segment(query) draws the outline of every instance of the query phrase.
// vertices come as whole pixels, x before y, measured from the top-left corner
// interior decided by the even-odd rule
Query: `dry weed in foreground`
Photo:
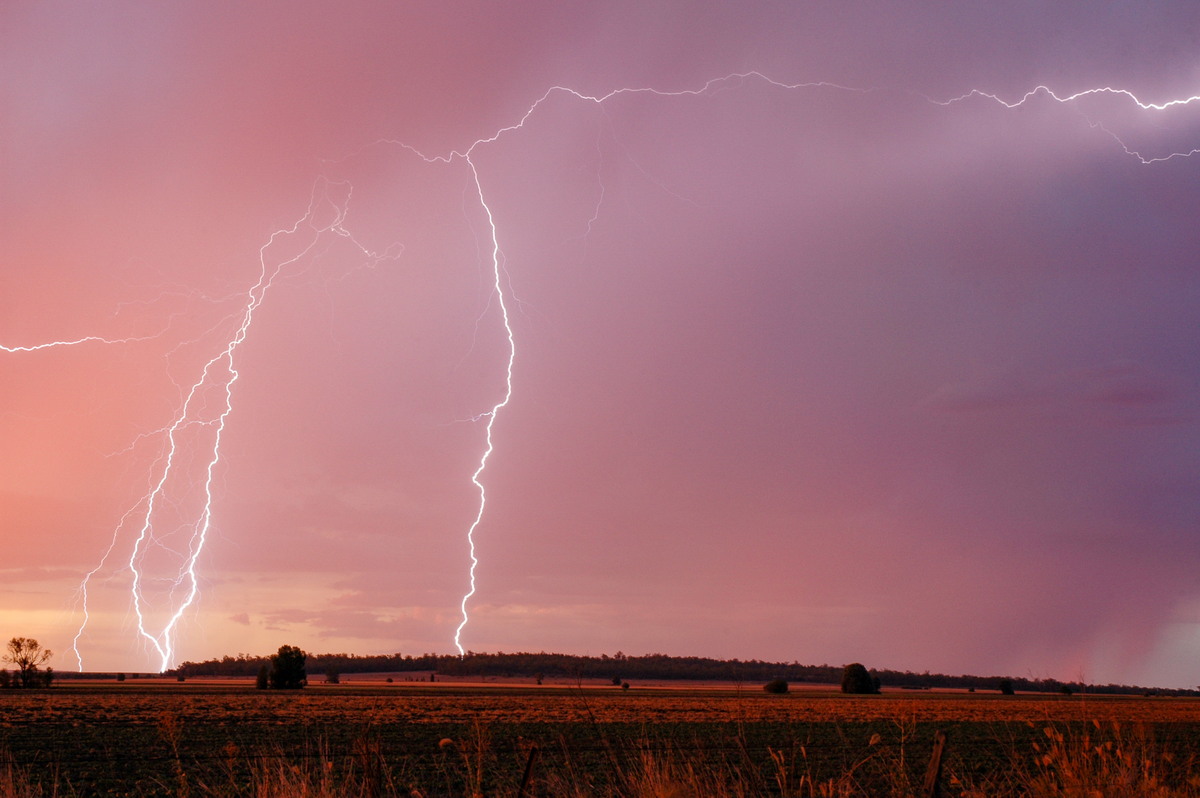
[[[538,767],[530,784],[497,781],[497,754],[485,724],[478,724],[461,739],[440,741],[441,769],[424,774],[443,784],[417,783],[388,767],[380,741],[367,735],[355,742],[349,756],[334,758],[325,751],[299,764],[279,756],[255,756],[229,745],[226,750],[226,783],[208,784],[188,774],[176,747],[172,746],[174,778],[159,784],[154,794],[182,798],[431,798],[438,796],[505,798],[693,798],[747,798],[767,794],[790,798],[925,798],[925,792],[913,780],[907,763],[918,751],[905,751],[906,733],[898,744],[883,744],[877,735],[833,777],[815,778],[803,746],[788,750],[769,749],[770,763],[764,772],[750,761],[715,764],[701,752],[657,747],[647,740],[627,758],[614,755],[606,772],[590,772],[568,755],[551,767]],[[982,781],[968,782],[948,774],[940,785],[943,798],[1200,798],[1199,762],[1194,755],[1180,761],[1143,726],[1128,728],[1096,721],[1088,726],[1042,725],[1039,741],[1011,749],[1011,767]],[[0,798],[75,798],[76,794],[50,781],[43,784],[0,752]],[[169,716],[159,726],[168,743],[177,742],[178,724]]]
[[[1169,750],[1158,747],[1146,727],[1138,726],[1128,733],[1119,724],[1113,723],[1107,735],[1100,721],[1093,721],[1090,730],[1074,734],[1052,725],[1043,727],[1044,741],[1033,743],[1032,760],[1017,761],[1004,783],[994,783],[962,790],[963,798],[1136,798],[1200,798],[1200,778],[1194,756],[1180,763]]]
[[[0,798],[56,798],[60,795],[56,788],[48,791],[31,780],[25,771],[12,762],[10,758],[0,754]]]

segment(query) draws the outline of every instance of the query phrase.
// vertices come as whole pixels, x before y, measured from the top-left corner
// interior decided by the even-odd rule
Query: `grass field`
[[[756,687],[720,688],[482,685],[421,683],[316,685],[295,693],[255,691],[250,684],[140,681],[123,683],[63,684],[47,691],[0,691],[0,796],[421,795],[518,795],[529,767],[524,795],[765,795],[848,796],[919,795],[937,730],[949,735],[940,783],[943,795],[1200,796],[1200,699],[904,692],[864,697],[809,690],[769,696]]]

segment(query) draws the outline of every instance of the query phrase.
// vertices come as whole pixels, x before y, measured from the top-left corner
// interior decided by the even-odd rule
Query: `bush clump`
[[[881,685],[878,678],[872,677],[863,664],[857,662],[846,665],[843,670],[841,685],[841,692],[849,694],[879,694]]]

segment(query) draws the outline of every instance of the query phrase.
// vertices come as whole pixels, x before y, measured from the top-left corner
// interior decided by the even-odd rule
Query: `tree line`
[[[792,683],[842,684],[845,667],[840,665],[808,665],[758,660],[724,659],[659,654],[631,655],[622,654],[591,656],[539,652],[495,653],[467,652],[464,656],[428,653],[417,655],[358,655],[343,653],[309,654],[307,661],[310,672],[346,674],[374,672],[426,672],[458,677],[548,677],[615,680],[700,680],[760,683],[779,678]],[[921,689],[946,688],[1032,692],[1114,694],[1200,695],[1196,690],[1149,690],[1143,687],[1112,684],[1101,685],[1046,679],[993,676],[955,675],[882,669],[871,669],[873,684],[896,688]],[[271,658],[242,654],[199,662],[184,662],[173,672],[183,676],[255,676]]]
[[[442,654],[400,655],[308,654],[296,647],[284,645],[272,656],[242,654],[197,662],[186,662],[164,673],[184,681],[188,676],[256,677],[258,687],[280,689],[303,687],[307,682],[307,668],[326,673],[326,681],[336,683],[340,674],[391,672],[421,672],[459,677],[530,677],[540,682],[547,676],[587,679],[611,679],[613,684],[624,684],[630,679],[659,680],[694,680],[772,683],[786,690],[786,683],[840,684],[845,692],[877,692],[884,686],[912,689],[948,688],[997,690],[1005,694],[1028,692],[1200,696],[1200,690],[1147,688],[1129,685],[1065,682],[1053,679],[920,673],[882,669],[867,671],[860,663],[839,666],[682,656],[660,654],[588,656],[540,652]],[[2,662],[15,667],[13,673],[0,667],[0,688],[50,687],[57,674],[44,664],[54,655],[34,638],[16,637],[9,639]]]

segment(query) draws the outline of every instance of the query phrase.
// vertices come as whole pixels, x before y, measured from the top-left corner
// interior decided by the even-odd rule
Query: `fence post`
[[[535,744],[530,747],[528,758],[521,783],[517,793],[517,798],[523,798],[526,793],[526,789],[529,785],[531,781],[535,761],[539,751],[538,746]]]
[[[942,767],[942,759],[947,739],[946,733],[940,729],[935,732],[931,758],[926,773],[922,793],[925,798],[940,798],[940,779]]]

